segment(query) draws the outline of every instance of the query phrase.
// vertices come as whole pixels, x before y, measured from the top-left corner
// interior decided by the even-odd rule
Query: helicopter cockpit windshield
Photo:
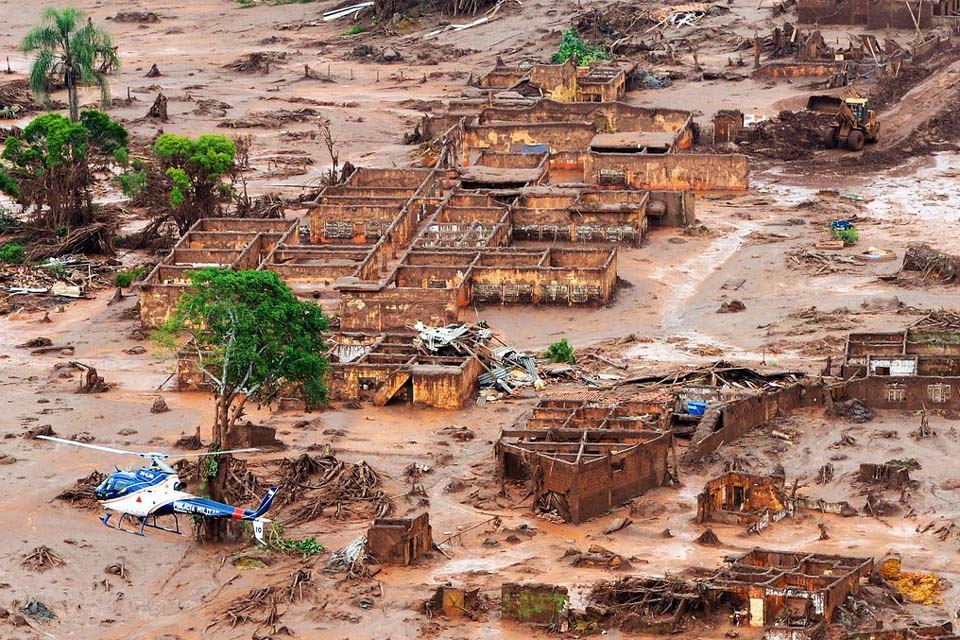
[[[118,474],[115,474],[110,476],[99,485],[95,490],[95,495],[101,500],[113,498],[124,493],[129,486],[135,482],[134,479],[124,477]]]

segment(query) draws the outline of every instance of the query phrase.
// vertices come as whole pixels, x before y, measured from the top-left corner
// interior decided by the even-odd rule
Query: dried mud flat
[[[212,405],[205,394],[169,392],[174,364],[137,330],[134,296],[112,304],[107,291],[49,313],[13,313],[0,320],[0,463],[4,487],[0,595],[0,638],[201,638],[547,638],[545,630],[500,620],[498,597],[504,582],[565,584],[579,603],[595,582],[616,576],[607,567],[571,566],[564,553],[597,544],[628,559],[635,573],[659,576],[722,566],[724,557],[759,547],[866,557],[898,552],[912,571],[937,572],[947,583],[940,606],[900,605],[886,620],[954,620],[960,605],[959,537],[935,533],[960,519],[957,422],[943,416],[930,416],[936,438],[912,439],[919,415],[886,410],[866,424],[851,424],[810,408],[775,419],[681,472],[679,487],[660,487],[579,526],[538,518],[520,492],[501,493],[492,446],[500,434],[538,401],[537,391],[457,411],[401,406],[334,407],[315,414],[250,408],[249,419],[273,425],[287,450],[247,457],[250,469],[268,478],[280,460],[330,447],[339,461],[375,468],[398,516],[429,508],[435,539],[445,548],[408,567],[390,567],[365,582],[323,572],[327,554],[308,560],[262,554],[249,545],[207,545],[161,532],[142,539],[105,529],[88,510],[55,499],[78,480],[113,463],[88,451],[65,451],[21,436],[44,424],[65,438],[77,434],[136,449],[171,449],[177,439],[211,423]],[[840,362],[848,332],[900,330],[934,308],[960,309],[960,288],[890,281],[900,263],[857,259],[868,245],[891,250],[901,259],[909,244],[922,241],[956,254],[959,153],[944,145],[872,171],[847,169],[859,156],[817,149],[787,163],[764,157],[754,166],[748,193],[699,198],[696,215],[706,234],[655,228],[640,247],[622,247],[617,258],[621,285],[606,308],[484,306],[479,315],[520,349],[539,350],[560,338],[622,362],[637,376],[726,360],[817,374],[829,356]],[[413,148],[402,141],[426,110],[460,93],[468,75],[491,69],[497,54],[509,61],[547,57],[583,6],[577,2],[525,2],[489,24],[425,41],[411,34],[343,36],[344,22],[320,23],[329,2],[243,8],[228,0],[75,3],[114,33],[125,69],[112,80],[116,114],[144,139],[163,131],[194,134],[238,128],[254,137],[252,189],[294,195],[315,186],[330,160],[315,137],[317,120],[327,118],[341,145],[341,160],[360,166],[407,166]],[[865,499],[853,478],[859,463],[910,458],[922,462],[899,514],[872,517],[810,514],[781,521],[755,537],[736,525],[711,524],[720,546],[696,545],[705,528],[695,523],[698,492],[734,462],[756,473],[772,473],[778,464],[814,498],[850,501],[859,509]],[[687,80],[665,89],[628,94],[630,104],[698,109],[706,120],[717,110],[734,107],[768,115],[799,105],[813,90],[790,84]],[[885,113],[897,133],[876,152],[883,153],[957,97],[955,61],[908,93],[919,107],[897,102]],[[422,605],[446,581],[478,587],[490,608],[475,622],[424,616]],[[298,537],[314,536],[329,550],[340,549],[367,530],[372,512],[365,507],[338,517],[324,515],[287,528]],[[0,41],[18,75],[28,64],[15,46],[46,4],[0,1]],[[711,27],[726,37],[768,31],[775,23],[764,10],[735,5]],[[814,242],[828,238],[827,222],[839,218],[857,219],[859,247],[812,258]],[[62,366],[71,361],[92,363],[113,388],[104,394],[75,394],[80,375]],[[761,637],[760,630],[694,622],[681,638]],[[721,68],[730,54],[727,44],[704,37],[699,64]],[[40,335],[74,350],[70,356],[16,348]],[[159,91],[169,98],[170,122],[141,120]],[[400,62],[357,59],[359,45],[400,51]],[[407,494],[409,465],[427,465],[422,494]],[[47,621],[17,613],[35,598],[57,616]],[[632,517],[633,525],[608,535],[602,532],[616,517]],[[142,20],[105,20],[131,9],[153,12]],[[819,469],[833,460],[833,480],[817,484]],[[742,312],[717,314],[720,305],[740,301]],[[456,439],[452,424],[471,430],[473,439]],[[171,411],[149,411],[159,393]],[[43,545],[56,555],[31,558],[23,560]],[[144,78],[153,63],[163,75]],[[250,60],[250,52],[278,52]]]

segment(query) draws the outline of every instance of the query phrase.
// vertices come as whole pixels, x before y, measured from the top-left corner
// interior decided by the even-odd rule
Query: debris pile
[[[24,306],[48,306],[61,303],[66,299],[76,299],[84,297],[89,291],[113,286],[111,280],[115,267],[112,259],[92,260],[83,255],[72,253],[58,257],[51,257],[37,264],[16,265],[0,263],[0,301],[4,300],[11,305]],[[27,256],[28,261],[43,260],[42,254],[50,251],[50,247],[59,245],[38,245]],[[40,255],[35,259],[34,254]]]
[[[630,562],[621,555],[611,551],[599,545],[594,544],[590,546],[586,552],[582,552],[576,549],[570,549],[565,552],[564,557],[570,559],[571,566],[578,567],[584,566],[614,570],[626,570],[631,568]]]
[[[269,112],[255,112],[241,118],[221,121],[217,126],[221,128],[279,128],[286,124],[298,122],[310,122],[322,116],[318,110],[308,107],[296,109],[281,109]]]
[[[247,54],[224,66],[223,68],[242,73],[253,74],[265,74],[269,73],[271,66],[285,62],[287,58],[287,53],[282,51],[260,51]]]
[[[842,418],[857,423],[863,423],[871,421],[874,416],[873,412],[870,408],[866,406],[862,400],[854,398],[846,401],[833,403],[832,407],[828,410],[828,414],[832,417],[837,418]]]
[[[115,14],[112,18],[114,22],[129,23],[138,23],[142,24],[151,23],[156,23],[160,21],[159,17],[155,12],[137,11],[122,11]]]
[[[102,393],[108,391],[113,385],[106,382],[103,377],[99,376],[96,368],[92,366],[76,361],[72,361],[68,364],[73,368],[82,371],[82,380],[79,387],[76,392],[81,394],[98,393]]]
[[[35,101],[27,79],[18,79],[0,84],[0,119],[15,119],[32,112],[40,111],[43,106]]]
[[[227,624],[232,628],[242,624],[255,623],[259,626],[275,626],[282,614],[278,610],[278,605],[281,596],[280,591],[277,587],[269,586],[253,589],[246,594],[232,601],[216,622],[220,624]],[[265,617],[259,617],[263,612],[267,612]]]
[[[534,358],[506,344],[494,335],[491,330],[483,326],[453,325],[442,327],[433,327],[417,322],[413,327],[418,333],[413,345],[422,352],[431,355],[469,355],[477,358],[485,371],[478,378],[479,386],[483,389],[499,390],[507,394],[512,394],[516,388],[528,386],[542,389],[543,383]],[[494,399],[496,395],[482,394],[481,401]]]
[[[960,257],[951,255],[937,250],[925,243],[909,244],[904,257],[902,269],[906,271],[918,271],[922,280],[932,279],[944,282],[954,282],[960,274]]]
[[[789,161],[809,159],[813,150],[820,147],[822,143],[822,132],[832,121],[830,116],[806,111],[782,111],[776,118],[762,121],[741,130],[741,139],[740,150],[752,156],[773,160]]]
[[[331,514],[337,518],[357,518],[384,517],[393,511],[393,502],[383,493],[381,476],[362,460],[354,464],[340,461],[328,447],[321,456],[302,455],[295,459],[285,459],[280,462],[280,490],[278,498],[281,505],[295,504],[285,521],[291,526],[305,523],[323,515],[326,509],[332,509]]]
[[[71,488],[64,491],[57,495],[56,499],[70,503],[74,506],[83,509],[97,509],[99,506],[94,494],[94,489],[106,479],[106,475],[98,471],[94,471],[86,477],[78,479]]]
[[[848,256],[809,250],[801,247],[801,248],[785,253],[785,260],[798,266],[804,266],[814,270],[813,276],[845,271],[850,267],[859,267],[864,264],[864,260],[856,256]]]
[[[37,547],[24,557],[21,563],[21,567],[38,573],[42,573],[52,568],[61,566],[65,564],[62,558],[46,546],[42,545]]]
[[[367,537],[362,535],[342,549],[332,553],[325,568],[326,573],[346,572],[348,578],[355,578],[366,577],[372,574],[367,565],[368,556],[366,551]]]
[[[684,616],[703,610],[704,602],[700,586],[697,582],[669,576],[662,578],[638,576],[630,576],[610,581],[601,581],[594,586],[587,597],[589,604],[597,609],[614,624],[625,631],[636,632],[647,629],[652,631],[656,628],[663,633],[674,633],[682,623]]]

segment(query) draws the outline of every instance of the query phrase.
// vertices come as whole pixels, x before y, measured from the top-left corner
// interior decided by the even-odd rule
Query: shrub
[[[145,274],[146,276],[146,269],[143,267],[138,267],[122,271],[115,274],[115,285],[118,287],[125,288],[130,286],[135,281],[141,280]]]
[[[314,537],[310,537],[299,540],[285,537],[283,524],[272,522],[267,532],[267,546],[272,550],[289,555],[299,555],[304,558],[323,553],[325,549]]]
[[[341,33],[342,36],[351,36],[366,32],[366,28],[360,24],[356,24],[349,29]]]
[[[145,171],[141,170],[139,171],[129,171],[119,175],[116,179],[117,183],[120,188],[122,193],[128,197],[135,198],[141,194],[147,185],[147,175]]]
[[[21,244],[13,243],[8,243],[0,247],[0,262],[11,264],[21,264],[25,258],[25,253],[24,248]]]
[[[611,59],[602,46],[591,45],[581,39],[575,29],[569,29],[564,31],[558,51],[551,58],[551,63],[561,64],[567,61],[572,55],[576,54],[578,66],[588,66],[598,61]]]
[[[574,347],[568,343],[568,339],[564,338],[550,345],[545,353],[550,361],[556,363],[560,363],[575,364]]]
[[[850,246],[856,244],[859,239],[859,235],[857,231],[852,225],[844,228],[832,226],[830,231],[835,239],[843,241],[845,246]]]

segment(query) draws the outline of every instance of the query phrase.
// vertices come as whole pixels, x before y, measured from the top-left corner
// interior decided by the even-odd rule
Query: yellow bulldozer
[[[807,110],[835,116],[836,122],[825,129],[823,133],[823,142],[827,148],[837,148],[844,144],[849,150],[860,151],[866,143],[875,143],[879,138],[880,125],[875,110],[868,108],[868,99],[857,95],[850,97],[838,97],[823,95],[819,95],[808,98]]]

